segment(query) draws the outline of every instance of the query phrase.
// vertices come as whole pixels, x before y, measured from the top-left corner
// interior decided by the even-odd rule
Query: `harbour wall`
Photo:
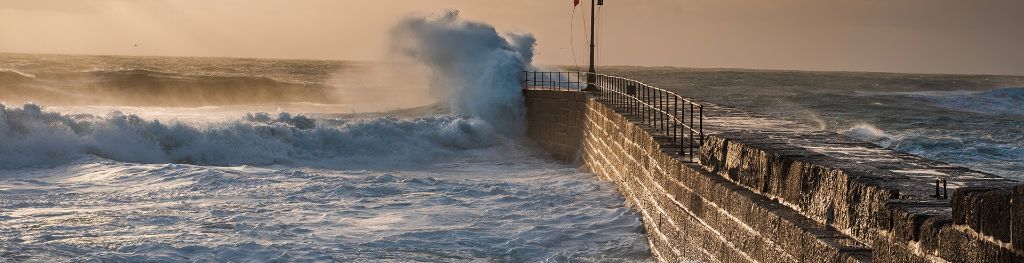
[[[568,91],[524,90],[528,112],[528,136],[559,160],[578,163],[602,179],[613,182],[628,203],[642,216],[652,255],[660,261],[749,262],[1024,262],[1024,189],[1012,180],[885,149],[833,133],[817,131],[797,124],[722,106],[705,104],[706,134],[698,155],[692,159],[678,154],[658,131],[633,120],[634,116],[609,106],[585,92]],[[935,179],[946,179],[948,194],[935,196]]]

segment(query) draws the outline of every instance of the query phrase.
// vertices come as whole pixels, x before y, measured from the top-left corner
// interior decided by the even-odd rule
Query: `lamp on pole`
[[[595,50],[596,42],[595,36],[596,18],[596,14],[595,10],[597,5],[604,5],[604,0],[591,0],[591,20],[590,35],[589,58],[589,65],[587,77],[587,88],[583,91],[599,91],[595,85],[596,79],[595,56]]]

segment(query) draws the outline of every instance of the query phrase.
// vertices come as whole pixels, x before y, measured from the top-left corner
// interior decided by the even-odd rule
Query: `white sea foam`
[[[39,262],[91,261],[114,262],[247,262],[277,261],[323,262],[408,261],[614,262],[650,260],[639,217],[629,209],[610,183],[597,181],[589,174],[579,173],[574,166],[559,164],[526,151],[495,149],[438,161],[434,165],[405,169],[399,166],[365,170],[344,170],[286,166],[258,167],[243,166],[220,167],[179,164],[142,164],[118,162],[92,157],[49,168],[0,172],[0,257],[5,260]],[[411,149],[409,154],[431,154]]]

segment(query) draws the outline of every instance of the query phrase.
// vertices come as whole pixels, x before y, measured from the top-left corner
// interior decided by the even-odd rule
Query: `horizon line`
[[[965,76],[986,76],[1009,77],[1024,77],[1024,74],[970,73],[933,72],[891,71],[853,70],[798,69],[788,68],[728,67],[730,66],[717,67],[705,67],[674,65],[595,65],[599,69],[602,67],[633,67],[656,68],[668,68],[702,70],[734,70],[757,71],[798,72],[841,73],[882,74],[903,74],[926,75]],[[191,55],[140,55],[118,54],[74,53],[25,52],[18,52],[0,51],[0,54],[37,55],[71,56],[118,57],[155,58],[209,58],[232,59],[252,59],[275,60],[310,61],[328,61],[345,62],[368,63],[376,63],[385,62],[382,60],[345,59],[331,58],[305,58],[283,57],[263,57],[213,56]],[[541,64],[541,66],[549,66],[563,68],[576,68],[583,69],[583,67],[574,65],[564,64]]]

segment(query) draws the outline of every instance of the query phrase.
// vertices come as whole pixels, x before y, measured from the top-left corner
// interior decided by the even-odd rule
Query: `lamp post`
[[[596,12],[595,10],[597,5],[604,5],[604,0],[591,0],[591,23],[590,32],[589,61],[589,65],[587,77],[587,88],[583,91],[599,91],[595,84],[596,82],[595,55],[595,51],[596,41],[595,37],[596,17]]]

